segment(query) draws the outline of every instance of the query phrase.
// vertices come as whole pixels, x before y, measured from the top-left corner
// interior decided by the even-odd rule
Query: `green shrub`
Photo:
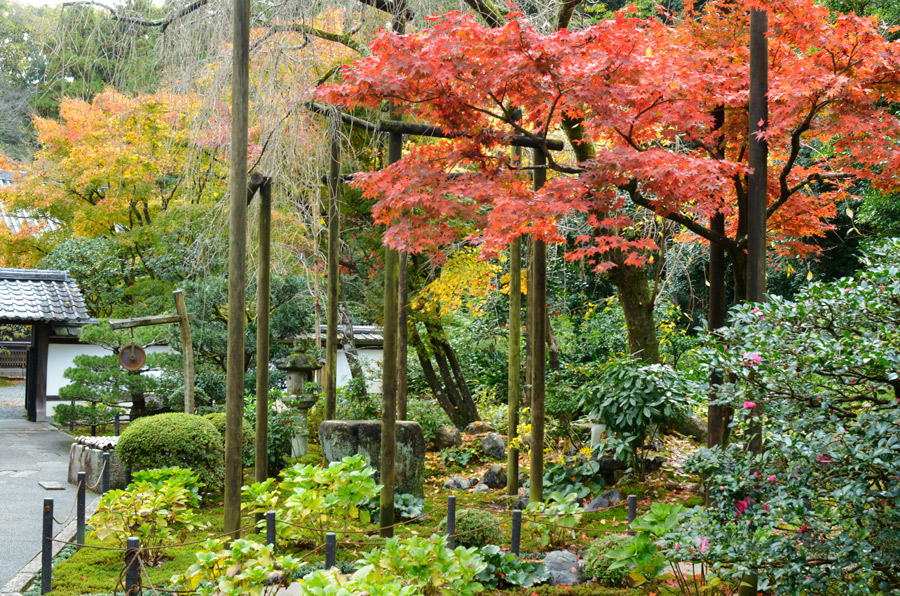
[[[596,580],[604,586],[619,587],[626,586],[629,571],[627,567],[621,567],[609,569],[614,560],[607,556],[608,552],[624,549],[631,540],[630,536],[618,534],[606,534],[595,540],[587,550],[584,556],[583,570],[587,577]]]
[[[204,484],[213,491],[222,485],[224,473],[224,460],[223,439],[213,423],[201,416],[182,413],[168,413],[141,418],[133,422],[123,431],[116,448],[117,453],[124,464],[134,470],[175,466],[189,468],[197,473]]]
[[[292,453],[292,439],[300,430],[297,421],[296,413],[288,408],[276,409],[275,405],[283,397],[280,391],[273,389],[269,395],[269,402],[267,432],[267,438],[268,472],[270,477],[276,476],[281,470],[285,468]],[[255,430],[256,418],[256,397],[251,395],[244,398],[244,418],[249,426]]]
[[[442,426],[451,426],[452,424],[449,418],[439,404],[434,400],[410,399],[408,403],[408,411],[407,419],[418,423],[422,428],[424,436],[427,442],[435,437],[435,431]]]
[[[293,574],[302,567],[302,560],[289,555],[274,555],[274,546],[261,544],[244,539],[236,539],[229,545],[225,538],[209,539],[201,551],[196,553],[196,561],[184,574],[173,576],[169,583],[182,593],[191,593],[201,596],[239,596],[247,594],[255,594],[259,596],[272,596],[278,591],[289,586],[292,582]]]
[[[486,566],[476,577],[485,587],[493,589],[501,586],[514,586],[531,587],[545,582],[550,579],[550,573],[541,562],[524,560],[510,552],[505,552],[495,545],[489,545],[479,549],[479,555]]]
[[[199,481],[199,475],[188,469],[176,467],[161,468],[141,470],[133,473],[128,489],[141,483],[146,483],[159,490],[166,484],[181,486],[188,490],[191,496],[189,505],[195,508],[200,506],[200,489],[205,486]]]
[[[492,544],[499,544],[503,539],[503,535],[499,528],[500,519],[487,511],[471,509],[464,509],[457,512],[455,530],[458,535],[455,542],[461,546],[472,547],[480,547]],[[444,534],[446,530],[447,519],[445,516],[438,525],[438,532]]]
[[[128,536],[140,537],[142,548],[147,549],[144,556],[149,564],[154,564],[162,558],[165,553],[159,548],[184,541],[186,533],[199,525],[191,505],[195,495],[179,481],[172,479],[155,486],[147,481],[133,482],[127,490],[112,490],[103,495],[91,520],[92,534],[100,540],[113,539],[119,546],[124,547]]]
[[[54,409],[53,418],[55,422],[61,426],[67,426],[70,422],[74,422],[78,424],[107,423],[113,420],[117,409],[112,408],[102,403],[96,404],[96,401],[94,406],[75,404],[58,404]]]
[[[296,464],[282,471],[280,484],[273,478],[242,487],[243,508],[255,513],[262,513],[272,510],[277,510],[278,530],[279,538],[299,541],[319,545],[324,541],[326,531],[342,521],[359,519],[364,524],[370,523],[370,512],[359,506],[379,493],[382,485],[377,485],[372,477],[375,471],[360,455],[345,457],[341,462],[333,462],[326,467]]]
[[[244,466],[253,466],[255,462],[255,424],[252,425],[247,419],[243,419],[242,428],[243,439],[242,456]],[[224,450],[224,438],[226,434],[226,414],[219,412],[204,415],[203,417],[211,421],[223,438],[222,446]]]
[[[365,552],[361,563],[366,563],[357,573],[364,575],[370,584],[377,584],[398,579],[407,586],[414,586],[415,590],[407,593],[431,595],[444,594],[458,596],[471,596],[483,590],[483,585],[475,579],[485,566],[475,549],[462,547],[450,550],[442,536],[433,535],[429,538],[416,536],[388,539],[383,548]],[[369,593],[365,591],[353,593]]]

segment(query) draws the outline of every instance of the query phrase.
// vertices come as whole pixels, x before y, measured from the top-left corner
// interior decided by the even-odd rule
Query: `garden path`
[[[25,420],[23,404],[0,405],[0,587],[4,586],[30,561],[39,553],[41,548],[42,508],[44,498],[54,498],[55,519],[62,521],[68,517],[75,498],[75,486],[67,484],[68,456],[72,440],[70,436],[56,429],[50,423],[32,423]],[[8,403],[19,397],[8,388],[1,388],[4,392],[0,397],[0,403]],[[46,490],[40,483],[56,482],[63,490]],[[88,491],[88,503],[97,498]],[[54,523],[54,531],[59,532],[63,527]],[[17,385],[21,390],[24,401],[24,387]]]

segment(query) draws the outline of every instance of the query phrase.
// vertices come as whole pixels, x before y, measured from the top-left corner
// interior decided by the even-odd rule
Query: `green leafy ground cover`
[[[396,537],[428,536],[438,531],[439,522],[446,516],[446,498],[451,494],[457,496],[457,510],[468,508],[489,511],[500,519],[501,548],[508,548],[511,531],[510,498],[500,491],[479,494],[468,491],[449,492],[440,488],[447,475],[440,454],[428,453],[429,476],[426,482],[426,499],[423,518],[397,527],[395,533]],[[70,596],[95,593],[112,593],[119,582],[123,567],[123,553],[119,550],[106,550],[116,545],[110,540],[102,541],[89,537],[88,546],[54,568],[53,595]],[[184,572],[195,560],[195,552],[202,549],[202,541],[221,534],[223,510],[219,494],[210,494],[197,512],[200,527],[186,534],[184,541],[193,545],[166,549],[160,563],[146,568],[149,580],[156,587],[164,587],[173,575]],[[625,530],[627,514],[624,505],[606,510],[580,515],[572,532],[564,532],[563,542],[554,548],[565,548],[583,553],[596,537]],[[385,543],[377,534],[377,526],[356,520],[349,520],[332,529],[343,529],[346,533],[338,535],[337,559],[339,568],[348,572],[365,552]],[[624,494],[636,494],[639,500],[639,513],[649,507],[650,502],[660,500],[697,504],[699,500],[680,489],[681,483],[670,478],[671,470],[652,474],[644,483],[630,481],[616,487]],[[600,587],[596,583],[571,588],[542,586],[523,589],[485,589],[485,594],[539,595],[572,594],[577,596],[627,594],[625,590]],[[524,559],[540,559],[548,549],[541,546],[539,532],[523,531],[521,549]],[[299,541],[294,544],[279,543],[279,550],[304,556],[309,546]],[[320,551],[306,557],[310,571],[323,566],[324,554]],[[251,527],[255,519],[248,509],[242,519],[242,527]],[[474,477],[482,472],[476,468],[469,468],[468,473]],[[262,536],[247,532],[244,537],[262,540]],[[244,481],[252,483],[252,474],[248,474]],[[645,593],[633,588],[631,594]]]

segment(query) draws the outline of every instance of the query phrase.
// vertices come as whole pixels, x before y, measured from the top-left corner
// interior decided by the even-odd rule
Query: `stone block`
[[[319,440],[327,463],[339,461],[348,456],[359,454],[376,470],[375,481],[381,483],[381,421],[355,421],[333,420],[323,422],[319,427]],[[401,494],[411,494],[418,497],[424,497],[424,460],[426,445],[422,430],[417,422],[399,421],[396,424],[396,437],[395,492]]]

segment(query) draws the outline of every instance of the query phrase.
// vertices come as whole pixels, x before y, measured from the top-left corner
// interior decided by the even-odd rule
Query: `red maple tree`
[[[458,12],[435,18],[433,27],[409,36],[384,32],[372,45],[372,54],[343,70],[343,83],[320,89],[319,97],[336,105],[374,107],[389,101],[407,118],[436,125],[458,137],[414,147],[398,164],[357,178],[367,195],[380,198],[374,210],[378,222],[388,224],[386,243],[405,251],[437,250],[453,238],[474,237],[491,249],[503,247],[514,237],[527,233],[548,241],[560,240],[556,222],[564,215],[581,214],[589,226],[572,258],[592,258],[601,270],[610,266],[609,255],[623,255],[626,265],[639,265],[654,242],[622,232],[633,223],[622,211],[628,201],[683,225],[689,232],[724,248],[734,261],[738,296],[742,296],[746,238],[748,58],[748,10],[759,5],[770,13],[769,122],[763,123],[770,150],[768,228],[771,245],[785,254],[805,254],[814,249],[805,239],[827,231],[837,203],[851,196],[854,182],[865,178],[884,190],[900,187],[900,122],[884,105],[900,98],[900,44],[887,42],[872,19],[832,13],[810,0],[713,0],[699,13],[689,7],[674,25],[625,12],[578,32],[537,33],[522,15],[513,13],[502,27],[488,29],[471,16]],[[541,191],[533,192],[503,147],[512,135],[526,135],[542,146],[547,138],[567,132],[577,159],[547,151],[548,167],[557,174]],[[728,218],[725,234],[710,229],[709,218],[720,212]]]

